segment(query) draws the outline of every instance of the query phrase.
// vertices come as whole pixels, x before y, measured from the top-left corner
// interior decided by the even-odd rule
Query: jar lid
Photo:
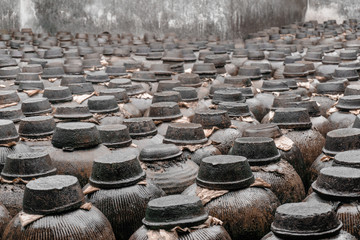
[[[171,229],[177,226],[184,227],[190,227],[199,225],[203,223],[207,220],[208,214],[205,210],[201,201],[198,197],[194,196],[180,195],[173,195],[159,198],[149,201],[147,208],[146,207],[145,217],[142,221],[145,226],[150,229]]]
[[[119,124],[113,124],[109,125],[102,125],[97,127],[99,131],[102,143],[104,145],[108,147],[115,148],[127,147],[128,146],[132,143],[132,140],[129,134],[129,132],[127,126]]]
[[[102,96],[94,96],[88,99],[88,106],[91,113],[100,113],[100,114],[116,112],[119,111],[119,107],[115,98],[113,95],[106,95]]]
[[[93,163],[92,172],[89,181],[92,186],[105,189],[120,188],[134,185],[145,178],[145,173],[141,167],[136,155],[125,155],[121,153],[115,152],[110,152],[112,153],[96,158]]]
[[[243,97],[242,92],[236,89],[224,89],[222,90],[218,90],[214,92],[212,102],[214,104],[218,104],[224,102],[233,102],[244,103],[246,99]]]
[[[246,158],[241,156],[221,155],[214,156],[206,157],[201,160],[198,175],[196,181],[197,185],[205,188],[219,190],[236,190],[246,188],[250,186],[254,181],[254,177],[250,167],[249,163]]]
[[[140,138],[144,137],[153,136],[157,134],[157,129],[155,125],[155,124],[151,118],[142,117],[140,118],[136,118],[124,119],[123,124],[127,126],[129,130],[129,133],[132,138]]]
[[[332,236],[339,233],[343,225],[336,215],[336,213],[331,205],[323,203],[310,203],[305,202],[301,203],[290,203],[282,205],[277,208],[274,221],[271,226],[271,231],[277,236],[285,239],[297,237],[308,238],[314,238],[319,239],[326,236]]]
[[[285,91],[289,91],[289,88],[287,82],[283,81],[278,81],[280,80],[275,81],[271,81],[272,80],[268,81],[264,81],[262,86],[261,89],[262,91],[267,92],[274,92]]]
[[[244,117],[251,116],[251,112],[250,112],[248,104],[244,103],[232,102],[220,102],[218,108],[220,110],[226,110],[229,116],[232,117]]]
[[[48,136],[53,134],[56,124],[54,118],[51,116],[36,116],[32,117],[28,117],[21,119],[19,126],[19,132],[20,136],[25,137],[34,138],[38,138]]]
[[[150,145],[143,148],[140,153],[139,158],[142,161],[149,162],[156,161],[169,160],[173,159],[182,155],[182,150],[181,152],[180,148],[173,144],[156,144],[154,145]]]
[[[46,98],[40,97],[42,98],[30,98],[23,101],[22,104],[21,109],[25,116],[31,116],[43,114],[52,112],[51,104],[50,103],[48,99]]]
[[[221,129],[230,127],[231,123],[231,121],[227,113],[227,111],[223,110],[202,110],[200,111],[196,111],[193,120],[194,123],[198,123],[202,125],[204,129],[210,129],[214,127],[217,127]]]
[[[337,79],[342,78],[348,79],[350,81],[355,81],[359,79],[359,74],[358,74],[356,69],[352,68],[344,67],[339,67],[337,68],[336,68],[333,74],[333,78]]]
[[[48,153],[44,152],[26,152],[13,154],[8,155],[3,169],[1,175],[4,179],[8,180],[12,180],[16,178],[20,178],[24,180],[30,180],[36,178],[43,177],[56,174],[56,169],[57,168],[53,167],[51,159]]]
[[[306,129],[310,129],[312,125],[308,111],[304,108],[280,108],[275,111],[275,112],[273,120],[273,123],[277,124],[280,128],[293,129],[297,129],[301,130]]]
[[[332,81],[330,82],[320,83],[316,85],[317,93],[320,94],[340,94],[344,93],[346,87],[343,81]]]
[[[277,138],[281,136],[282,135],[281,131],[277,125],[275,124],[269,123],[271,124],[264,124],[254,125],[249,127],[245,129],[243,133],[243,137],[260,137]]]
[[[337,109],[338,108],[344,110],[353,110],[360,109],[360,95],[348,95],[350,96],[345,96],[340,98],[337,104],[335,105]]]
[[[273,139],[265,137],[242,137],[235,139],[233,146],[229,152],[229,154],[234,155],[243,156],[247,158],[250,165],[257,165],[270,164],[268,163],[279,161],[281,157],[279,150],[277,149]]]
[[[99,145],[101,141],[99,132],[96,127],[94,123],[76,122],[69,122],[65,123],[57,123],[53,136],[52,141],[53,146],[60,148],[71,150],[74,149],[90,148]]]
[[[163,142],[166,143],[171,143],[179,145],[190,145],[203,144],[207,142],[208,140],[205,136],[204,130],[200,124],[190,123],[173,123],[168,126]]]
[[[153,94],[152,104],[153,103],[164,102],[175,102],[177,103],[182,101],[182,99],[180,93],[176,91],[164,91],[160,92],[157,92]]]
[[[175,102],[159,102],[151,104],[149,112],[149,117],[153,119],[153,120],[170,121],[175,119],[180,118],[183,116],[181,112],[180,111],[179,105]]]
[[[320,170],[320,173],[317,179],[312,185],[313,190],[320,195],[329,197],[342,198],[352,198],[350,199],[356,198],[356,199],[360,198],[360,193],[359,189],[360,181],[360,169],[345,167],[328,167]]]
[[[16,91],[14,90],[3,90],[5,91],[0,91],[0,105],[3,105],[12,103],[16,102],[16,103],[20,102],[20,99]]]
[[[338,166],[356,168],[360,168],[360,150],[349,150],[347,151],[341,152],[335,155],[333,162],[333,166]]]
[[[53,176],[43,177],[29,182],[26,186],[24,193],[23,206],[23,211],[28,214],[44,215],[53,214],[58,214],[66,211],[70,211],[75,210],[85,203],[84,195],[81,188],[80,184],[77,178],[73,176],[65,175],[55,175]]]
[[[9,143],[13,141],[18,141],[19,139],[19,135],[14,124],[11,120],[0,120],[0,143],[3,144]]]
[[[55,86],[57,87],[53,87],[45,88],[43,95],[43,97],[44,97],[48,98],[51,103],[56,103],[70,101],[73,99],[72,94],[69,88],[65,86]]]
[[[350,150],[360,149],[360,129],[354,128],[341,128],[343,129],[339,129],[333,130],[327,133],[326,138],[325,145],[322,150],[325,154],[331,156],[335,156],[337,153],[345,151]]]
[[[54,117],[60,119],[66,119],[70,120],[75,119],[73,120],[81,119],[85,119],[90,118],[93,116],[90,112],[88,106],[84,105],[77,104],[73,103],[68,103],[70,104],[64,104],[60,106],[57,107],[54,113]]]

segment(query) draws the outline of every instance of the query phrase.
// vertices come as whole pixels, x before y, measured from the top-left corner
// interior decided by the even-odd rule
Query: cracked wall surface
[[[230,39],[245,36],[249,33],[273,26],[279,26],[303,20],[308,0],[185,0],[75,0],[3,0],[0,6],[1,16],[7,20],[1,22],[1,28],[31,27],[36,32],[52,32],[63,31],[98,33],[103,31],[118,32],[130,32],[140,35],[148,31],[160,34],[168,32],[174,32],[183,37],[199,37],[214,33],[224,39]]]
[[[342,1],[336,0],[308,0],[308,8],[305,16],[305,20],[317,20],[320,22],[330,19],[334,19],[339,23],[343,22],[343,20],[353,18],[357,19],[360,18],[360,0],[340,0]]]

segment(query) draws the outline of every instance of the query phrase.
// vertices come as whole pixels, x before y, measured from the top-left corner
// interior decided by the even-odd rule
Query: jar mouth
[[[147,228],[156,230],[157,229],[169,229],[173,228],[177,226],[183,227],[187,227],[196,226],[201,224],[205,222],[208,217],[208,214],[206,213],[200,216],[187,219],[162,222],[154,222],[146,220],[146,218],[143,219],[142,222]]]
[[[34,178],[44,177],[46,176],[55,175],[57,170],[58,169],[54,168],[50,170],[45,172],[40,173],[28,174],[24,175],[18,174],[6,173],[3,171],[2,170],[1,175],[5,180],[9,180],[9,181],[13,180],[17,178],[20,178],[24,180],[31,180]]]
[[[255,180],[254,176],[253,175],[247,178],[243,179],[241,179],[236,181],[222,182],[209,181],[202,179],[201,180],[198,176],[196,179],[196,183],[201,187],[218,190],[237,190],[246,188],[250,186]]]
[[[140,175],[134,176],[129,178],[116,181],[105,181],[97,180],[92,177],[89,178],[89,181],[90,185],[103,189],[107,189],[120,188],[126,187],[134,185],[143,180],[146,178],[146,174],[144,171],[139,174]]]
[[[343,225],[343,223],[339,221],[339,225],[336,228],[328,230],[328,231],[321,232],[309,231],[296,231],[298,232],[293,231],[289,231],[286,229],[279,228],[275,227],[273,223],[271,225],[271,231],[276,235],[280,237],[323,237],[336,235],[340,232]]]

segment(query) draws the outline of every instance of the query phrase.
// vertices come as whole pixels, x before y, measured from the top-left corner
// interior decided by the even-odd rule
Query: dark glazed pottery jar
[[[165,236],[169,237],[169,239],[188,240],[230,240],[231,238],[223,227],[212,222],[212,217],[207,214],[199,198],[194,196],[177,195],[173,195],[151,200],[148,204],[145,217],[142,221],[144,225],[135,232],[130,238],[130,240],[140,240],[161,239]],[[176,227],[190,229],[190,231],[183,231],[171,230]]]
[[[316,101],[320,106],[319,105],[321,115],[325,117],[329,117],[327,115],[327,111],[336,103],[337,95],[342,94],[344,93],[346,86],[343,81],[331,81],[317,84],[316,88],[317,94],[311,97],[311,99]]]
[[[101,138],[102,144],[110,148],[118,148],[127,147],[131,145],[132,141],[131,137],[130,137],[128,129],[125,125],[117,124],[113,124],[109,125],[106,125],[98,126],[99,133]]]
[[[360,223],[360,216],[358,210],[360,206],[359,202],[360,196],[358,189],[360,182],[360,169],[344,167],[328,167],[321,170],[318,178],[312,185],[314,192],[307,197],[304,201],[309,202],[318,202],[330,204],[336,211],[337,217],[343,224],[342,229],[353,235],[358,239],[360,238],[360,231],[359,227]]]
[[[284,132],[286,132],[284,135],[292,140],[295,144],[300,150],[303,156],[305,165],[307,170],[309,170],[312,164],[321,152],[323,147],[325,143],[325,139],[319,131],[312,127],[312,125],[307,109],[301,108],[284,108],[276,110],[272,122],[276,124],[281,129],[285,129]]]
[[[33,150],[25,144],[21,142],[19,142],[19,135],[13,122],[9,120],[0,120],[0,145],[1,143],[0,150],[0,172],[2,171],[8,155],[11,154],[26,152],[30,152]]]
[[[67,174],[75,176],[78,178],[81,185],[86,185],[91,174],[92,163],[94,159],[110,152],[110,150],[101,144],[100,134],[95,125],[96,124],[81,122],[70,122],[68,123],[58,123],[55,129],[52,140],[52,144],[54,148],[50,153],[54,165],[57,169],[57,174]]]
[[[282,203],[299,202],[305,197],[305,191],[304,186],[300,177],[290,163],[281,158],[281,155],[277,148],[273,139],[264,137],[243,137],[236,139],[232,148],[229,152],[230,155],[234,155],[243,156],[247,158],[255,178],[261,178],[271,185],[271,189]]]
[[[340,98],[335,106],[339,111],[337,111],[331,114],[328,118],[329,121],[331,125],[331,129],[334,130],[334,129],[351,127],[354,122],[357,114],[351,111],[356,111],[360,109],[360,95],[349,95]]]
[[[167,194],[178,194],[180,193],[189,186],[194,183],[198,171],[198,167],[192,160],[188,160],[184,157],[182,152],[176,145],[172,144],[159,144],[155,145],[147,146],[140,151],[139,160],[145,165],[143,165],[147,175],[147,179],[153,182],[157,185]]]
[[[144,182],[146,176],[137,159],[136,155],[131,155],[125,156],[119,153],[114,152],[98,158],[94,160],[91,176],[89,180],[89,184],[84,187],[84,192],[91,190],[86,199],[99,209],[107,218],[111,224],[117,240],[127,240],[141,225],[141,221],[145,216],[145,210],[148,202],[153,199],[163,196],[165,193],[157,187],[149,182]]]
[[[312,165],[310,170],[311,176],[311,182],[315,181],[321,169],[332,166],[333,162],[333,158],[339,153],[344,151],[360,149],[360,129],[347,128],[340,129],[334,130],[328,133],[326,137],[325,145],[322,150],[322,152],[317,158]]]
[[[183,192],[184,195],[198,195],[202,200],[206,211],[212,216],[221,219],[224,223],[224,227],[233,239],[241,239],[250,240],[259,239],[267,233],[273,220],[276,208],[280,205],[279,201],[275,195],[271,190],[260,187],[250,187],[254,182],[254,177],[251,171],[250,166],[246,158],[240,156],[221,155],[203,158],[201,162],[196,183],[192,185]],[[207,194],[214,193],[208,200],[203,197]]]
[[[10,222],[11,218],[8,211],[4,205],[0,203],[0,239],[2,239],[2,235],[8,223]]]
[[[292,203],[290,204],[285,204],[277,208],[275,215],[275,219],[271,227],[272,232],[263,237],[262,240],[300,239],[344,240],[355,240],[356,238],[350,234],[341,230],[342,222],[337,219],[336,214],[333,208],[327,204],[321,203]]]
[[[213,130],[218,129],[210,135],[210,140],[217,143],[216,148],[219,149],[222,154],[227,154],[231,146],[233,141],[238,137],[239,137],[241,133],[238,129],[230,127],[232,123],[228,115],[226,110],[202,110],[196,111],[192,122],[201,124],[204,129],[211,129]]]
[[[276,147],[277,147],[281,155],[281,159],[283,159],[290,163],[299,175],[303,182],[306,189],[308,188],[309,183],[306,182],[307,177],[307,173],[306,173],[304,160],[301,152],[299,148],[290,139],[290,142],[287,142],[289,139],[283,135],[281,131],[276,124],[261,124],[259,125],[252,126],[248,128],[243,132],[242,137],[266,137],[274,139]],[[287,144],[282,144],[285,139]]]
[[[335,155],[334,160],[333,158],[332,166],[338,166],[356,168],[360,168],[360,150],[350,150],[342,152],[341,152]]]
[[[84,210],[85,198],[78,181],[75,176],[57,175],[42,178],[29,182],[26,186],[24,194],[23,211],[14,217],[5,229],[3,237],[6,239],[61,239],[65,239],[70,237],[80,239],[97,239],[116,240],[111,225],[104,215],[95,207],[91,206]],[[30,221],[26,226],[21,221],[25,216],[32,217],[38,215],[38,219]]]
[[[26,182],[35,178],[53,175],[56,173],[56,169],[53,167],[51,159],[48,153],[40,152],[24,152],[22,153],[12,154],[8,155],[4,168],[1,173],[1,177],[5,180],[0,185],[0,202],[5,205],[9,212],[11,217],[14,217],[22,208],[22,203],[25,186]]]

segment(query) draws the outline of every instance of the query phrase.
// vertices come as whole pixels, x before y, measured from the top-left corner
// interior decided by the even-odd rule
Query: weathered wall
[[[360,17],[360,0],[308,0],[308,9],[305,16],[305,20],[317,20],[320,22],[330,19],[335,19],[339,23],[346,19],[352,18],[359,19]]]
[[[62,30],[76,32],[89,32],[98,33],[103,31],[118,32],[130,32],[140,35],[147,31],[155,32],[160,34],[173,31],[182,36],[202,36],[215,33],[223,38],[233,38],[244,36],[249,33],[273,26],[279,26],[303,20],[306,8],[306,0],[2,0],[0,7],[1,13],[11,6],[14,10],[13,14],[18,17],[3,23],[0,27],[16,26],[33,28],[35,32],[47,31],[52,33]]]
[[[18,28],[20,25],[20,16],[19,18],[20,12],[19,14],[20,2],[17,0],[1,0],[0,3],[0,29],[11,29]]]

